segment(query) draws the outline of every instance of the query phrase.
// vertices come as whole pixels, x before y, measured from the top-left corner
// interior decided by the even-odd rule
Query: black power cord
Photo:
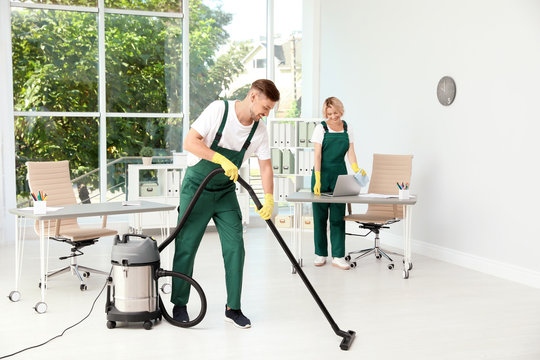
[[[28,347],[10,354],[6,355],[0,357],[0,359],[4,359],[18,354],[28,350],[40,347],[52,341],[53,340],[62,336],[69,330],[73,328],[81,323],[88,318],[91,314],[97,301],[103,292],[108,282],[112,272],[112,267],[104,285],[97,296],[94,300],[92,304],[91,308],[86,316],[76,323],[70,326],[63,330],[60,334],[53,337],[43,343]]]

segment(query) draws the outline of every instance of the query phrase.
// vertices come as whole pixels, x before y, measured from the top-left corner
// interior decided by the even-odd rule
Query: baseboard
[[[540,272],[535,271],[514,265],[497,261],[436,245],[421,241],[413,240],[412,245],[412,249],[413,253],[426,256],[491,275],[540,289]],[[381,245],[385,245],[401,249],[403,249],[403,241],[401,236],[385,233],[384,238],[384,242],[381,238]]]

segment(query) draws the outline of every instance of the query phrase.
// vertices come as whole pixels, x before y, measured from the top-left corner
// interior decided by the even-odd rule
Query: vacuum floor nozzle
[[[340,344],[340,348],[343,350],[349,350],[350,346],[351,346],[356,334],[355,331],[349,330],[347,332],[343,332],[343,334],[338,334],[344,338]]]

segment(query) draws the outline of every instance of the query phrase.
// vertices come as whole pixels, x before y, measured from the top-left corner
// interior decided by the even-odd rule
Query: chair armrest
[[[350,215],[352,214],[352,207],[351,203],[347,203],[347,208],[349,216]]]

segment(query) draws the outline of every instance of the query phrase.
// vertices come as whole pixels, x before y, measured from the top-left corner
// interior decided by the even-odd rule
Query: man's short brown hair
[[[280,92],[272,81],[265,79],[260,79],[253,82],[250,90],[257,90],[259,91],[272,101],[276,102],[279,101],[280,97]]]

